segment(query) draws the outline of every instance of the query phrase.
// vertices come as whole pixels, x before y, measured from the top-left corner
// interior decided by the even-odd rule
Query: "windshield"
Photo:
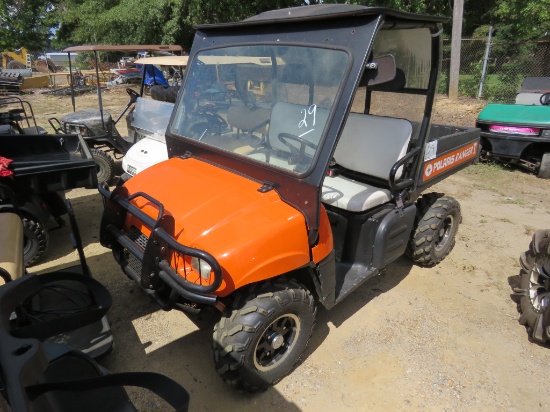
[[[176,109],[176,114],[170,128],[172,134],[195,140],[222,150],[298,174],[303,173],[309,169],[318,147],[329,115],[348,66],[348,54],[340,50],[278,45],[269,45],[230,47],[199,52],[193,61],[183,93]]]

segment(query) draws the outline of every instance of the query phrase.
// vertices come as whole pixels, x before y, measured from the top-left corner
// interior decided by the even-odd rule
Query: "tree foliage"
[[[496,4],[494,11],[494,19],[499,22],[499,30],[497,34],[500,38],[508,40],[529,40],[538,38],[550,33],[550,0],[502,0]]]
[[[342,3],[386,7],[408,12],[452,16],[453,0],[254,0],[246,1],[224,0],[0,0],[0,48],[5,49],[24,47],[33,50],[42,50],[50,45],[50,38],[53,37],[50,48],[60,49],[67,45],[86,44],[174,43],[189,48],[194,34],[194,25],[201,23],[215,23],[241,20],[266,10],[318,3]],[[482,26],[493,25],[497,30],[495,35],[498,40],[526,40],[539,37],[550,31],[550,0],[465,0],[463,27],[463,36],[481,35]],[[451,23],[444,26],[446,32],[450,33]]]
[[[199,23],[215,23],[239,20],[270,9],[295,6],[304,4],[301,0],[259,0],[248,2],[237,2],[232,0],[138,0],[64,0],[58,10],[61,24],[58,33],[58,40],[66,44],[104,43],[109,44],[126,44],[177,43],[190,48],[193,34],[193,26]]]
[[[53,2],[41,0],[0,0],[0,51],[5,50],[11,50],[24,47],[30,50],[43,50],[47,48],[50,35],[50,29],[58,24],[56,20],[52,15]]]

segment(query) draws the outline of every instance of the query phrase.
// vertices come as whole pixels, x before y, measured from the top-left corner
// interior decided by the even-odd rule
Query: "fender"
[[[49,205],[49,202],[46,202],[42,196],[31,194],[32,195],[18,196],[17,199],[18,204],[21,214],[32,218],[42,223],[47,222],[52,215],[52,210]],[[13,207],[12,203],[4,203],[0,205],[0,212],[8,211],[12,211]]]

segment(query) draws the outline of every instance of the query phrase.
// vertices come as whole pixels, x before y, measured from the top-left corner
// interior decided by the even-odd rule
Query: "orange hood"
[[[124,183],[129,193],[144,192],[164,204],[165,214],[173,215],[175,222],[174,238],[183,245],[203,250],[214,256],[222,267],[224,279],[217,294],[223,297],[244,285],[282,274],[307,264],[310,258],[305,219],[299,211],[282,201],[275,189],[263,194],[258,191],[262,184],[194,158],[185,159],[173,158],[149,168]],[[131,201],[150,216],[156,218],[159,210],[142,197]],[[148,234],[148,230],[140,227],[137,221],[131,223]]]

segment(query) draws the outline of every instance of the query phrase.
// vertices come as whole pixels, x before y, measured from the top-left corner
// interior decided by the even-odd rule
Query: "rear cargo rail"
[[[208,305],[214,305],[218,304],[217,296],[212,294],[220,287],[222,281],[222,270],[217,260],[210,254],[202,250],[186,246],[180,243],[165,230],[170,224],[172,217],[165,214],[165,209],[162,203],[146,193],[138,192],[126,197],[122,193],[123,188],[119,186],[111,192],[107,184],[102,184],[98,188],[104,199],[106,209],[111,209],[112,213],[104,215],[101,225],[101,245],[111,248],[116,259],[120,264],[126,274],[135,281],[165,309],[171,308],[176,302],[178,295],[194,303]],[[196,258],[207,263],[211,269],[209,279],[205,280],[202,276],[198,276],[197,282],[188,280],[186,266],[190,265],[186,257]],[[159,209],[156,219],[151,217],[135,206],[130,201],[142,196]],[[123,228],[128,213],[139,221],[151,231],[150,237],[146,236],[133,226],[130,231],[125,232]],[[183,274],[178,273],[166,258],[172,254],[168,251],[176,252],[183,260]],[[177,294],[169,293],[169,297],[158,292],[162,289],[161,281]]]

